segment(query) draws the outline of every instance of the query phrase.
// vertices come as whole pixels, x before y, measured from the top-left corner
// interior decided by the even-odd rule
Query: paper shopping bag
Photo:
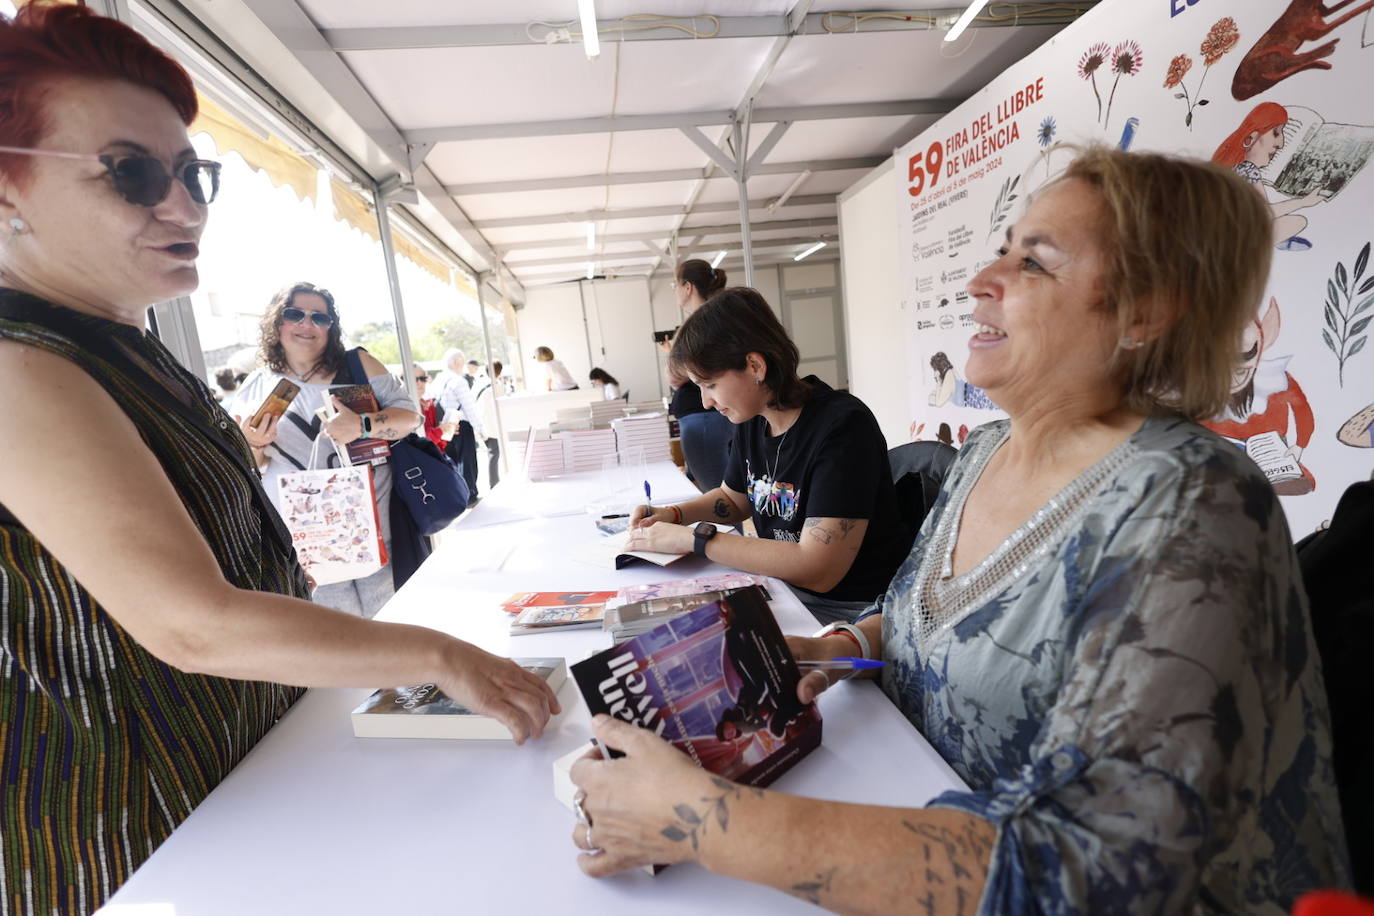
[[[368,464],[338,468],[300,471],[283,474],[279,479],[279,508],[289,530],[301,564],[317,585],[325,585],[364,577],[380,570],[388,561],[381,536],[371,468]]]

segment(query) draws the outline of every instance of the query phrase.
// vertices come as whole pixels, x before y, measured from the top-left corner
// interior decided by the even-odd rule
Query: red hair
[[[1273,102],[1263,102],[1254,108],[1235,131],[1223,141],[1212,156],[1212,161],[1225,166],[1233,167],[1245,160],[1248,147],[1243,141],[1252,134],[1261,134],[1287,124],[1289,117],[1286,107]]]
[[[0,15],[0,145],[35,147],[49,131],[50,124],[44,101],[45,82],[72,77],[96,80],[120,80],[155,91],[165,97],[188,127],[199,110],[194,85],[182,66],[131,28],[115,20],[100,16],[82,6],[34,1],[20,9],[11,21]],[[0,154],[0,174],[18,182],[26,176],[32,157]]]

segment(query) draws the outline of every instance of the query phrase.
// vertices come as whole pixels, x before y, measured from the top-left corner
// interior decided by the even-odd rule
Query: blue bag
[[[430,536],[445,528],[466,510],[471,492],[456,465],[427,437],[412,433],[404,439],[390,442],[391,456],[389,463],[393,474],[393,498],[400,497],[421,536]],[[353,384],[367,384],[368,380],[359,355],[360,347],[347,351],[347,363]]]
[[[428,438],[412,433],[404,439],[391,443],[391,466],[393,474],[393,493],[401,498],[420,533],[426,536],[433,535],[453,522],[468,506],[470,492],[461,474],[448,457]]]

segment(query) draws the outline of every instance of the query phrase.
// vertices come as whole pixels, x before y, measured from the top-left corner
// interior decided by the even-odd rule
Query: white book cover
[[[351,713],[354,736],[368,738],[426,738],[508,740],[512,737],[508,729],[496,719],[476,713],[446,696],[433,684],[380,688]],[[555,694],[567,679],[567,661],[560,657],[542,658],[513,658],[516,663],[545,679]]]

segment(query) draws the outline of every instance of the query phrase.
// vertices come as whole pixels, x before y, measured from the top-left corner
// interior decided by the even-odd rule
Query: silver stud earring
[[[756,385],[761,387],[762,383],[763,383],[761,378],[756,377],[755,381]]]
[[[9,220],[9,225],[13,234],[17,235],[26,231],[28,227],[25,221],[17,216]]]
[[[1120,347],[1124,349],[1131,350],[1136,349],[1142,346],[1143,342],[1129,336],[1121,338],[1119,343]]]

